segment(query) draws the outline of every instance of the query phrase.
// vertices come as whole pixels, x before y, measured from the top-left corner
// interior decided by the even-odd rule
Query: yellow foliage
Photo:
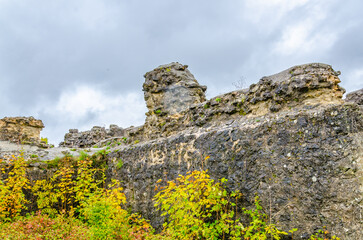
[[[12,156],[8,163],[10,171],[6,174],[9,176],[3,181],[0,180],[0,220],[5,221],[11,220],[15,217],[19,215],[22,209],[26,209],[25,204],[29,202],[25,197],[23,190],[29,189],[29,181],[26,177],[26,173],[25,168],[26,164],[22,151],[18,157]],[[0,160],[0,164],[6,164],[4,160]],[[5,174],[6,172],[5,168],[2,169],[2,174]]]

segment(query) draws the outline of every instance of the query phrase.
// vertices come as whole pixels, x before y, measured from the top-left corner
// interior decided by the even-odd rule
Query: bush
[[[259,198],[257,195],[255,198],[255,209],[250,210],[243,208],[244,212],[252,219],[248,226],[245,227],[243,231],[243,235],[245,239],[259,239],[263,240],[268,239],[274,239],[278,240],[282,237],[280,236],[289,234],[278,229],[275,225],[276,224],[268,223],[268,216],[263,212],[263,208],[261,207]],[[288,232],[294,233],[297,229],[293,229]]]
[[[156,202],[155,206],[159,208],[162,212],[162,216],[168,215],[168,220],[164,225],[164,230],[175,239],[224,239],[228,236],[232,239],[240,238],[243,228],[242,224],[235,217],[235,211],[236,205],[232,200],[237,200],[241,195],[237,192],[227,193],[222,184],[228,180],[222,178],[220,182],[214,182],[207,173],[207,171],[194,171],[184,176],[180,175],[175,181],[169,181],[155,197]]]
[[[26,173],[25,169],[26,163],[23,156],[22,152],[19,157],[12,156],[8,163],[0,159],[0,164],[4,166],[1,168],[0,183],[0,221],[11,221],[20,214],[23,209],[27,209],[25,205],[28,201],[25,197],[23,190],[30,188],[29,181],[26,177]],[[1,180],[2,176],[7,174],[7,178],[3,181]],[[8,168],[3,167],[7,164]]]
[[[76,218],[70,216],[66,217],[62,214],[57,215],[57,217],[53,219],[46,215],[39,212],[37,214],[28,217],[22,218],[10,223],[4,223],[0,225],[0,238],[5,240],[9,239],[10,240],[38,239],[64,239],[75,240],[90,239],[90,232],[87,226],[79,220],[75,219]]]

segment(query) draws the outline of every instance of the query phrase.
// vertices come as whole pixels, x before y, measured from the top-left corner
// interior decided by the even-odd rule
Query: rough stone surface
[[[205,101],[204,92],[207,88],[199,85],[185,65],[177,63],[173,63],[160,66],[152,71],[145,74],[145,81],[143,88],[145,100],[148,108],[147,117],[144,125],[125,129],[110,136],[105,133],[105,129],[94,130],[77,133],[67,133],[61,146],[74,147],[89,147],[101,141],[106,142],[112,138],[119,139],[126,138],[128,143],[153,139],[170,136],[186,129],[204,127],[222,120],[232,120],[241,116],[254,117],[281,111],[287,111],[301,105],[311,106],[337,103],[343,103],[342,97],[345,90],[338,85],[340,72],[334,71],[330,65],[318,63],[306,64],[292,67],[278,74],[262,78],[257,84],[252,84],[248,89],[231,92]],[[182,87],[181,94],[169,95],[170,89]]]
[[[84,148],[91,147],[101,142],[106,139],[113,138],[119,136],[123,136],[124,134],[124,130],[116,125],[112,124],[109,129],[105,129],[104,127],[94,126],[91,130],[82,132],[79,132],[78,129],[70,129],[68,133],[64,136],[64,142],[61,142],[60,145],[62,147],[77,147]]]
[[[190,170],[206,168],[214,179],[227,178],[229,189],[234,190],[238,189],[245,195],[241,205],[250,207],[256,193],[260,196],[263,204],[271,213],[274,221],[285,230],[295,227],[299,229],[296,236],[306,238],[317,229],[327,226],[331,231],[345,239],[359,239],[362,233],[362,141],[363,120],[362,111],[355,105],[331,105],[324,107],[319,106],[310,108],[300,107],[294,111],[251,118],[242,117],[233,121],[222,121],[218,124],[196,131],[186,130],[169,137],[140,143],[130,148],[123,147],[109,154],[109,168],[113,175],[123,182],[128,200],[134,211],[140,211],[156,226],[160,226],[163,220],[153,206],[152,198],[155,194],[155,184],[158,179],[171,180]],[[118,158],[123,160],[123,166],[119,171],[116,167]],[[206,156],[210,156],[209,160],[204,160]]]
[[[21,143],[36,144],[40,144],[40,132],[44,127],[43,122],[32,117],[6,117],[0,120],[0,140],[4,141],[8,141],[21,144]]]
[[[239,190],[244,194],[239,207],[252,207],[255,194],[259,195],[266,210],[271,215],[272,221],[284,230],[299,228],[293,239],[306,239],[317,230],[325,226],[334,234],[344,239],[360,240],[363,233],[362,205],[363,195],[363,111],[359,101],[349,101],[352,97],[342,100],[344,90],[339,85],[339,72],[334,71],[330,65],[315,63],[296,66],[277,74],[263,78],[257,83],[244,90],[231,92],[208,100],[204,98],[204,87],[199,86],[185,66],[177,63],[172,63],[155,69],[145,75],[144,91],[149,111],[144,125],[122,129],[112,127],[115,131],[97,128],[84,132],[72,130],[67,134],[63,146],[80,147],[76,152],[93,145],[110,147],[107,157],[108,170],[107,174],[109,178],[116,178],[122,181],[129,204],[133,211],[141,212],[156,227],[160,227],[164,220],[154,208],[155,183],[161,178],[163,184],[193,169],[208,169],[209,174],[215,179],[226,178],[228,190]],[[30,168],[33,173],[32,178],[41,177],[41,164],[33,164]],[[56,150],[47,150],[47,157],[57,155]],[[116,168],[120,158],[124,165],[120,168]],[[6,152],[2,145],[0,141],[0,152]],[[179,97],[187,99],[184,103]]]
[[[206,86],[200,86],[197,81],[187,68],[189,66],[173,62],[173,63],[162,65],[149,72],[144,75],[145,79],[145,83],[143,85],[144,97],[149,111],[146,115],[149,117],[155,114],[159,116],[168,114],[171,115],[176,114],[184,110],[189,109],[191,105],[205,101],[205,97],[204,93],[206,90]]]
[[[363,105],[363,89],[361,89],[350,93],[346,95],[346,97],[345,101],[352,102],[353,102],[359,105]]]
[[[92,154],[104,148],[69,148],[63,147],[45,148],[41,146],[37,145],[17,144],[6,141],[0,141],[0,159],[8,159],[14,156],[19,156],[21,151],[22,151],[25,158],[26,159],[45,161],[46,160],[52,160],[57,157],[63,157],[70,154],[74,156],[79,156],[81,151]]]

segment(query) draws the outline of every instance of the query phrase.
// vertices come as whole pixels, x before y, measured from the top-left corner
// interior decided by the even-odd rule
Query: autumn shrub
[[[124,225],[127,225],[127,221],[128,215],[127,211],[121,208],[121,204],[125,204],[126,200],[124,193],[122,193],[122,188],[118,186],[120,184],[116,181],[113,181],[113,185],[109,185],[108,189],[98,189],[90,195],[87,199],[83,200],[82,207],[80,210],[81,217],[89,224],[92,234],[93,239],[111,239],[115,238],[118,227],[122,229]]]
[[[90,239],[90,232],[87,226],[81,221],[71,216],[66,216],[63,214],[58,214],[55,218],[51,218],[47,215],[39,212],[35,215],[25,217],[20,218],[15,221],[0,224],[0,239],[9,240],[41,239],[56,239],[83,240]]]
[[[136,229],[136,224],[131,225],[130,214],[120,206],[126,203],[126,198],[118,181],[112,179],[112,183],[106,186],[106,178],[104,172],[105,168],[95,168],[94,159],[98,160],[102,154],[97,153],[96,157],[90,156],[85,153],[81,153],[80,157],[74,161],[73,158],[63,159],[59,165],[57,170],[50,179],[38,180],[35,184],[32,190],[37,197],[37,202],[38,208],[48,215],[55,217],[62,212],[66,212],[71,218],[74,214],[80,219],[88,225],[91,239],[130,239],[131,228],[135,229],[140,233],[140,229]]]
[[[323,229],[319,229],[318,232],[312,235],[311,234],[310,240],[340,240],[340,238],[335,236],[336,235],[334,235],[330,237],[330,234],[328,230],[324,227]]]
[[[10,221],[19,216],[22,210],[26,209],[26,205],[28,201],[25,197],[24,190],[30,188],[29,181],[26,176],[26,171],[25,169],[26,163],[22,152],[19,157],[12,156],[7,162],[4,160],[0,160],[1,167],[0,188],[0,221]],[[4,175],[8,175],[5,180],[1,180]],[[7,168],[5,167],[7,164]]]
[[[251,221],[245,227],[243,230],[243,235],[244,239],[259,239],[263,240],[268,239],[273,239],[280,240],[282,235],[288,235],[288,233],[278,229],[275,224],[269,222],[268,216],[263,210],[262,206],[260,205],[260,201],[258,196],[256,196],[255,199],[254,209],[249,209],[243,208],[244,213],[248,215]],[[294,233],[297,229],[293,229],[288,232]]]
[[[267,239],[273,239],[280,240],[282,235],[289,234],[278,229],[273,223],[269,223],[267,214],[265,214],[259,200],[257,195],[253,209],[240,208],[246,216],[251,221],[244,226],[240,221],[241,216],[237,217],[236,214],[238,210],[236,204],[241,195],[238,191],[228,193],[223,184],[228,181],[223,178],[219,181],[214,181],[207,173],[207,171],[193,171],[184,176],[180,175],[175,181],[168,181],[166,186],[155,196],[156,207],[163,212],[162,215],[168,217],[166,222],[163,225],[163,232],[173,237],[173,239],[258,239],[262,240]],[[291,229],[292,233],[298,229]]]
[[[60,164],[59,169],[53,175],[50,179],[37,180],[34,185],[32,189],[33,194],[37,197],[37,204],[38,208],[42,210],[42,212],[53,216],[62,212],[73,212],[75,208],[73,208],[75,200],[75,189],[76,183],[74,180],[75,168],[72,163],[73,159],[71,156],[67,156],[61,160],[63,164]]]
[[[168,236],[164,236],[166,235],[163,233],[155,235],[154,232],[155,232],[154,228],[150,225],[149,221],[144,219],[140,214],[134,213],[135,214],[131,214],[128,218],[127,234],[128,238],[122,238],[120,239],[145,240],[171,240],[173,239]],[[119,235],[123,232],[120,228]]]
[[[174,239],[225,239],[229,237],[232,239],[240,239],[243,230],[243,227],[238,218],[235,217],[236,211],[236,204],[231,200],[236,200],[242,195],[237,192],[228,193],[223,187],[223,183],[228,180],[222,178],[220,182],[215,182],[207,173],[207,171],[193,171],[184,176],[180,175],[175,181],[168,181],[166,186],[155,196],[156,207],[163,212],[162,215],[168,217],[167,221],[163,224],[164,231],[171,235]]]

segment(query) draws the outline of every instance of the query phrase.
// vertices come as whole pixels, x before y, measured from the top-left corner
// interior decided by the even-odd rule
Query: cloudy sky
[[[341,70],[341,84],[348,92],[363,88],[363,0],[185,0],[181,1],[167,0],[134,0],[0,0],[0,118],[7,116],[33,116],[42,120],[46,126],[41,135],[49,138],[52,143],[58,144],[70,127],[86,130],[95,125],[108,127],[112,123],[125,127],[144,124],[146,108],[142,93],[143,74],[160,65],[175,61],[187,64],[199,83],[208,86],[207,96],[212,97],[235,89],[234,83],[243,78],[246,86],[259,80],[262,76],[274,74],[294,65],[313,62],[321,62],[331,64],[335,70]]]

